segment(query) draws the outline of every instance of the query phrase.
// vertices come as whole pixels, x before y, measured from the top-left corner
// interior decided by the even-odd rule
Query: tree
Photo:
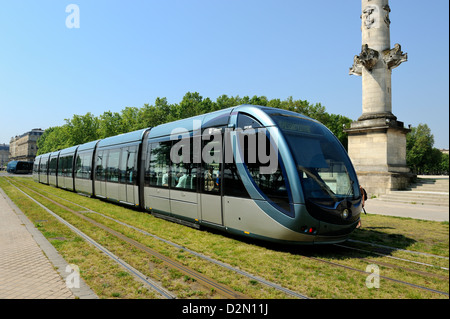
[[[121,128],[122,118],[120,114],[116,112],[107,111],[100,115],[99,124],[99,129],[98,134],[101,139],[112,136],[117,135],[121,133],[120,128]]]
[[[255,96],[257,95],[253,96],[249,103],[249,104],[254,105],[267,106],[268,102],[267,97],[263,96],[257,97],[259,96]]]
[[[44,133],[39,142],[40,148],[39,154],[49,152],[99,139],[149,127],[154,127],[161,124],[244,104],[248,104],[279,108],[300,113],[320,121],[334,133],[345,147],[347,147],[347,134],[343,132],[343,125],[347,125],[351,120],[341,115],[327,113],[325,107],[319,103],[311,104],[305,100],[295,100],[291,97],[285,100],[275,99],[270,100],[264,96],[245,97],[220,95],[215,102],[208,98],[204,98],[197,92],[187,92],[179,104],[169,104],[166,98],[156,98],[154,105],[146,104],[141,108],[133,107],[125,107],[120,113],[108,111],[97,117],[90,113],[83,115],[75,115],[70,119],[66,119],[66,124],[60,127],[49,128]]]
[[[214,104],[214,110],[219,110],[229,108],[238,105],[236,101],[236,98],[232,97],[228,97],[227,95],[222,95],[217,98],[215,103]]]
[[[418,127],[413,127],[410,133],[407,134],[406,144],[407,152],[406,157],[407,165],[413,172],[417,174],[421,174],[426,172],[427,163],[431,161],[432,152],[434,141],[434,137],[431,133],[431,131],[427,124],[419,124]]]
[[[190,93],[192,92],[187,92],[180,103],[175,108],[175,112],[176,120],[181,119],[188,118],[196,115],[203,114],[204,109],[202,104],[203,98],[198,92]]]
[[[121,117],[122,121],[121,126],[121,133],[125,133],[141,129],[147,127],[143,125],[144,124],[140,121],[139,114],[139,109],[136,107],[127,107],[121,111]]]
[[[79,144],[83,144],[91,141],[99,139],[99,120],[89,112],[84,115],[74,115],[72,119],[65,119],[66,123],[68,142],[71,146]]]
[[[449,173],[449,154],[442,153],[442,156],[440,166],[440,173],[448,175]]]
[[[66,127],[62,126],[60,127],[51,127],[45,130],[41,137],[37,141],[38,152],[37,153],[38,155],[47,153],[63,149],[71,146],[73,146],[69,144],[69,139]]]
[[[168,117],[171,112],[171,107],[168,103],[166,98],[161,98],[157,97],[155,101],[155,105],[144,104],[144,105],[139,111],[139,115],[138,115],[142,125],[145,127],[154,127],[161,124],[168,122]]]
[[[443,155],[441,151],[440,150],[436,148],[432,148],[431,152],[427,155],[426,162],[424,166],[424,172],[427,174],[440,174],[441,168],[442,159]]]

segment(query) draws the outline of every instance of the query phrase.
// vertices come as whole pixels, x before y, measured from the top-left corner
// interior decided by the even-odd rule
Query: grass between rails
[[[63,224],[16,189],[9,185],[4,178],[0,178],[0,186],[11,199],[25,214],[28,218],[43,234],[58,251],[68,263],[79,265],[81,276],[94,291],[102,298],[158,298],[153,292],[146,289],[140,283],[136,282],[129,276],[123,274],[123,269],[109,258],[89,244]]]
[[[363,227],[360,231],[356,232],[352,235],[353,239],[372,242],[383,245],[392,246],[399,248],[428,253],[448,257],[449,255],[449,222],[437,222],[408,218],[394,217],[379,215],[367,214],[369,215],[362,215]]]
[[[313,298],[446,298],[444,296],[381,279],[380,289],[368,289],[365,283],[367,275],[306,258],[304,254],[356,268],[364,271],[368,263],[359,259],[363,257],[375,261],[394,264],[447,276],[448,272],[437,269],[430,269],[360,252],[350,252],[335,246],[287,247],[240,240],[221,234],[197,230],[156,218],[146,213],[85,197],[66,191],[36,183],[27,177],[17,179],[33,188],[45,191],[67,199],[96,211],[237,267]],[[65,226],[50,225],[50,215],[43,211],[37,216],[31,215],[38,211],[35,206],[21,208],[32,221],[48,220],[35,223],[68,262],[77,264],[80,268],[84,279],[101,298],[155,298],[154,293],[144,290],[140,283],[133,282],[131,276],[100,254],[81,239],[62,230]],[[352,238],[413,250],[448,256],[448,223],[429,222],[374,215],[363,215],[363,228],[354,232]],[[147,256],[70,214],[46,203],[70,222],[145,274],[162,282],[164,286],[177,294],[179,298],[219,298],[214,292],[207,291],[182,274],[168,270],[156,260]],[[108,226],[218,281],[226,284],[252,298],[287,298],[283,294],[246,278],[195,257],[186,252],[162,243],[140,233],[95,214],[86,214],[91,218],[103,223]],[[380,274],[431,288],[448,292],[448,281],[415,275],[400,269],[380,265]],[[448,260],[443,260],[393,251],[393,255],[448,267]],[[7,182],[0,178],[0,185],[18,205],[25,201]],[[79,207],[63,202],[67,206],[79,211]],[[51,239],[57,237],[67,238],[65,240]]]

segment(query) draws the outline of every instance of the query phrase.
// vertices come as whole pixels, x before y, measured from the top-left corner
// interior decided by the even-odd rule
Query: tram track
[[[401,280],[386,276],[380,275],[378,274],[379,278],[387,280],[412,287],[415,288],[442,295],[449,296],[449,293],[434,289],[426,287],[412,283]],[[361,273],[366,274],[373,274],[363,270],[345,265],[327,260],[320,258],[307,256],[303,256],[323,263],[325,263],[338,267],[347,269],[352,271]]]
[[[249,297],[226,286],[164,255],[102,224],[86,216],[85,215],[57,202],[22,184],[23,187],[63,209],[70,212],[84,220],[102,229],[112,235],[155,258],[159,259],[171,268],[176,270],[192,278],[199,283],[209,289],[213,289],[222,296],[229,299],[249,299]],[[107,254],[110,257],[121,265],[128,270],[141,281],[145,281],[146,276],[141,274],[109,251],[77,228],[66,221],[57,214],[53,212],[31,196],[9,181],[13,186],[59,220],[96,247]],[[173,299],[176,297],[161,286],[147,280],[146,283],[150,286],[165,298],[169,299]]]
[[[409,273],[413,273],[423,277],[433,277],[442,280],[449,281],[449,277],[441,275],[409,268],[377,260],[373,260],[362,257],[357,257],[352,254],[351,258],[356,258],[368,264],[372,264],[381,265],[390,268],[395,268]],[[448,271],[449,268],[415,261],[379,253],[345,245],[339,244],[333,244],[333,246],[356,251],[380,256],[394,259],[405,262],[413,263],[417,265],[435,268]],[[449,293],[442,291],[415,284],[401,280],[386,276],[380,276],[380,278],[427,291],[447,296],[449,296]],[[314,260],[361,273],[371,274],[366,271],[345,265],[332,261],[321,258],[313,257],[305,255],[301,255]],[[441,256],[418,252],[420,255],[424,255],[429,257],[446,258],[445,256]],[[405,252],[418,253],[413,251],[405,250]],[[366,244],[366,242],[352,241],[353,242],[357,242]],[[344,253],[343,255],[349,255]]]
[[[50,194],[73,205],[80,207],[81,211],[76,211],[65,206],[50,199],[48,199],[63,208],[90,219],[90,218],[83,215],[88,213],[97,214],[103,217],[140,232],[145,235],[152,237],[198,257],[206,260],[233,271],[239,274],[257,281],[284,292],[291,297],[306,299],[309,297],[307,297],[268,281],[236,268],[189,249],[147,232],[134,226],[128,224],[101,213],[96,212],[88,208],[56,195],[42,190],[39,191]],[[412,269],[407,268],[378,261],[373,261],[366,258],[354,257],[368,263],[378,263],[383,266],[401,269],[405,271],[417,274],[421,276],[427,276],[439,278],[441,280],[448,280],[448,277],[433,274]],[[414,288],[448,296],[447,292],[437,290],[420,285],[389,277],[380,275],[380,278],[404,285]],[[364,274],[370,274],[363,270],[333,261],[301,254],[298,255],[319,262],[346,269],[353,272],[358,272]],[[34,190],[22,184],[23,187],[26,187],[40,196],[47,198],[47,197]],[[125,236],[113,230],[112,234],[117,237]],[[419,255],[427,255],[429,254],[419,252]],[[141,251],[146,247],[140,247]],[[350,247],[354,250],[359,248]],[[97,222],[91,219],[95,224],[99,222]],[[335,245],[339,247],[341,245]],[[445,258],[443,256],[437,256]]]
[[[254,275],[213,258],[197,252],[178,244],[150,233],[144,230],[113,218],[104,214],[94,211],[88,208],[63,198],[59,197],[63,200],[84,209],[83,213],[90,213],[99,215],[105,218],[113,221],[124,226],[135,230],[145,235],[153,238],[174,247],[187,252],[191,254],[207,261],[218,265],[229,270],[253,280],[257,281],[269,287],[273,288],[282,292],[294,298],[305,299],[310,299],[306,296],[301,294],[264,279],[258,276]],[[53,195],[57,197],[59,196]]]
[[[353,257],[359,259],[370,264],[375,264],[394,269],[399,269],[405,271],[405,272],[414,273],[424,277],[431,277],[436,278],[440,280],[444,280],[449,281],[449,277],[447,276],[431,273],[410,268],[404,267],[390,263],[385,262],[377,260],[377,261],[369,259],[362,257]]]
[[[377,252],[359,248],[355,247],[352,247],[340,244],[335,244],[336,247],[339,247],[351,250],[367,253],[380,256],[397,260],[405,262],[411,263],[428,267],[437,268],[444,270],[449,271],[449,268],[435,265],[427,263],[421,262],[416,261],[404,258],[397,257]]]
[[[414,254],[421,255],[429,257],[437,258],[449,260],[449,257],[432,254],[428,253],[409,250],[385,245],[377,244],[377,243],[361,241],[361,240],[348,239],[347,242],[367,245],[384,249],[386,251],[400,251],[402,252]]]
[[[381,261],[379,260],[375,260],[356,256],[352,255],[352,258],[356,258],[370,264],[378,264],[389,268],[396,269],[400,269],[407,272],[411,273],[415,273],[421,276],[439,278],[437,279],[449,281],[449,277],[447,276],[437,274],[419,270],[401,266],[399,265]],[[343,245],[339,244],[335,244],[336,247],[340,247],[346,249],[350,249],[356,251],[373,254],[375,253],[373,252],[359,249],[354,247],[350,247]],[[428,266],[445,270],[449,268],[441,267],[424,263],[415,263],[421,265]],[[409,262],[414,262],[406,259],[399,258],[397,260]],[[384,255],[380,254],[380,256],[387,257],[391,257],[393,256]]]
[[[236,272],[267,285],[284,292],[294,297],[302,298],[306,297],[299,294],[255,276],[212,258],[196,252],[170,241],[157,236],[146,231],[123,222],[101,213],[92,210],[79,204],[47,192],[43,191],[45,193],[50,194],[73,205],[77,206],[85,210],[85,212],[101,215],[103,217],[111,220],[122,225],[140,232],[172,246],[186,251],[203,259],[210,261],[228,269]],[[390,258],[419,265],[436,268],[449,271],[449,268],[397,257],[375,251],[366,250],[356,247],[347,246],[342,244],[334,244],[334,246],[346,249],[368,253],[383,257]],[[350,243],[369,245],[380,248],[420,255],[428,257],[432,257],[444,259],[448,259],[448,257],[403,249],[356,240],[350,239],[346,241]],[[446,280],[450,279],[444,276],[436,275],[413,269],[402,267],[392,264],[380,262],[390,268],[398,268],[423,275],[426,275],[439,278]],[[370,261],[368,259],[357,257],[362,260]]]
[[[135,230],[147,236],[149,236],[157,240],[165,243],[176,248],[187,252],[195,256],[231,271],[248,278],[249,280],[253,280],[284,293],[292,298],[305,299],[311,299],[304,295],[281,286],[258,276],[252,274],[210,257],[173,242],[150,233],[144,230],[121,221],[101,213],[97,212],[79,204],[51,193],[45,191],[41,191],[51,195],[78,207],[79,207],[83,210],[78,212],[82,214],[89,213],[96,214],[124,226]],[[41,196],[43,195],[23,184],[20,184]]]
[[[399,269],[408,273],[416,274],[422,277],[432,277],[441,280],[449,281],[450,277],[432,273],[409,268],[377,260],[373,260],[362,257],[357,257],[351,254],[351,258],[355,258],[372,265],[381,265],[390,268]],[[448,272],[449,268],[406,259],[376,252],[348,246],[340,244],[334,244],[331,246],[347,249],[379,256],[387,258],[390,258],[404,262],[412,263],[420,266],[431,267],[437,269],[444,270]],[[449,296],[449,293],[435,289],[412,283],[387,276],[379,275],[379,278],[415,288],[442,295]],[[353,267],[333,261],[321,258],[305,255],[307,254],[301,254],[301,256],[319,262],[346,269],[355,272],[366,274],[373,274],[364,270]],[[448,257],[406,250],[401,250],[403,251],[425,256],[446,259]],[[369,243],[358,241],[348,240],[352,242],[357,243],[369,244]],[[350,256],[349,254],[343,253],[342,256]],[[385,249],[390,246],[384,246]]]
[[[107,255],[111,259],[133,275],[135,279],[141,282],[149,288],[158,293],[162,298],[169,299],[174,299],[177,297],[165,289],[160,285],[143,274],[114,254],[109,250],[105,247],[100,244],[89,236],[71,224],[54,212],[41,203],[19,188],[13,184],[8,180],[9,183],[19,191],[55,218],[60,222],[65,225],[75,233],[89,243],[99,250]]]

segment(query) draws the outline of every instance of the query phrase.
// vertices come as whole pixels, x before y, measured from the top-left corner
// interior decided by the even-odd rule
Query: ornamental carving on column
[[[407,60],[407,53],[403,53],[401,49],[401,45],[397,43],[398,44],[395,44],[393,49],[383,51],[383,59],[389,69],[392,69],[398,67],[402,62],[406,62]]]
[[[379,27],[379,9],[377,5],[368,5],[363,11],[363,13],[361,17],[362,18],[364,22],[364,26],[368,29],[375,27],[375,28]]]
[[[391,11],[390,7],[388,6],[390,5],[386,5],[384,6],[383,7],[383,8],[386,12],[385,16],[384,21],[387,25],[389,29],[391,21],[390,20],[389,15]]]
[[[361,52],[359,56],[357,55],[354,56],[354,62],[352,67],[350,68],[349,73],[351,75],[362,75],[362,67],[365,67],[370,72],[377,63],[379,58],[379,52],[370,48],[369,48],[367,44],[363,44]]]

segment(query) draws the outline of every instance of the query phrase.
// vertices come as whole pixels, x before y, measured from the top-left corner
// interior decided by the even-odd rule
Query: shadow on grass
[[[296,255],[302,255],[307,257],[328,258],[332,258],[338,260],[375,257],[377,255],[372,252],[389,255],[399,249],[407,249],[417,241],[400,234],[395,234],[383,232],[383,230],[395,229],[392,227],[366,227],[366,228],[355,230],[350,237],[350,240],[337,244],[293,244],[289,245],[265,241],[253,238],[231,234],[212,229],[207,229],[203,228],[201,230],[219,235],[252,245],[275,251],[288,253]],[[345,247],[353,247],[359,250],[349,249]]]

